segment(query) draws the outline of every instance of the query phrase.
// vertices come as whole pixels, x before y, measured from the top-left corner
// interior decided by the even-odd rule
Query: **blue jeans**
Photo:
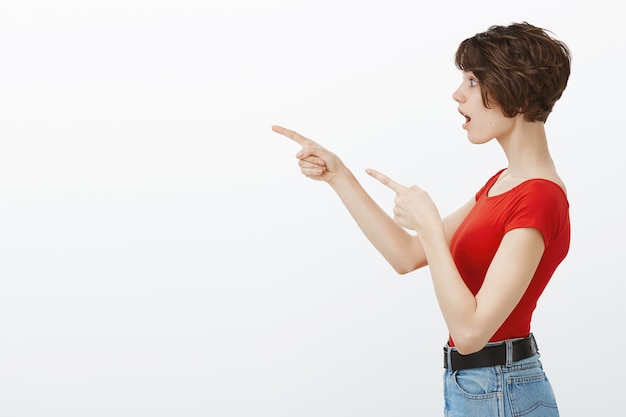
[[[543,370],[542,365],[539,359],[541,355],[537,354],[529,358],[517,362],[507,359],[507,364],[490,367],[451,371],[449,365],[444,374],[444,381],[445,417],[558,417],[559,415],[555,398],[550,384]]]

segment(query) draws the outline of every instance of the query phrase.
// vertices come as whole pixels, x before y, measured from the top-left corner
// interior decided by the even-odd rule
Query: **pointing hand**
[[[305,137],[294,131],[280,126],[272,126],[273,131],[290,139],[299,144],[302,148],[296,155],[299,161],[298,163],[303,174],[311,179],[323,181],[330,183],[336,178],[336,174],[342,169],[343,165],[342,161],[333,153],[329,151],[314,141]]]
[[[394,221],[401,226],[407,229],[416,231],[418,235],[422,235],[426,232],[437,227],[441,228],[442,220],[436,207],[429,195],[423,190],[417,186],[407,187],[395,181],[389,177],[373,169],[366,169],[367,173],[395,192],[396,196],[394,200],[395,205],[393,210],[394,216]]]

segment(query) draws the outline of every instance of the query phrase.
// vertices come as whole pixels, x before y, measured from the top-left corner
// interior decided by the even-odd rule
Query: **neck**
[[[549,151],[545,130],[545,126],[543,122],[528,122],[519,117],[513,129],[506,136],[497,139],[504,152],[508,161],[507,176],[526,178],[531,178],[540,176],[548,170],[554,171],[554,164]]]

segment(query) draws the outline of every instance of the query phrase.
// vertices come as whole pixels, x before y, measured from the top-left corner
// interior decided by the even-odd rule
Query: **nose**
[[[461,86],[460,86],[453,92],[452,96],[453,100],[459,103],[463,102],[465,98],[463,94],[459,91],[461,90]]]

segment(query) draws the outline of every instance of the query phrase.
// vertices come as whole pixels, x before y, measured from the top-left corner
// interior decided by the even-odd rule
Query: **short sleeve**
[[[516,228],[533,228],[537,229],[542,233],[544,240],[546,246],[562,232],[569,223],[569,204],[566,196],[561,187],[555,183],[545,180],[531,180],[524,184],[523,190],[517,198],[517,202],[514,208],[510,212],[505,224],[505,233]]]

